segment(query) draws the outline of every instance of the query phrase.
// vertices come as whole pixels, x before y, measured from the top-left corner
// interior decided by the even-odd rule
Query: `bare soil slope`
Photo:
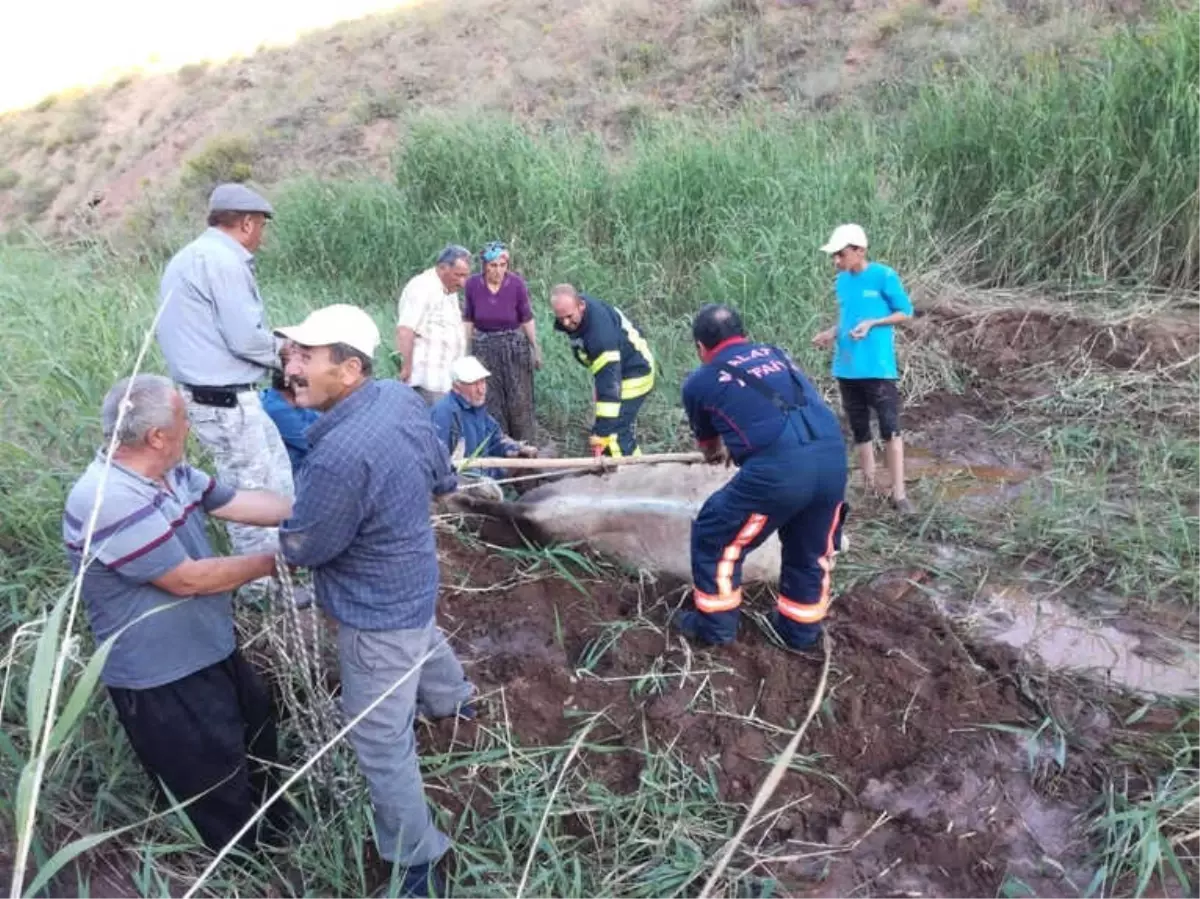
[[[217,178],[250,177],[265,184],[299,171],[384,170],[408,114],[424,109],[508,113],[532,124],[586,127],[619,144],[645,118],[675,111],[718,115],[751,103],[822,109],[875,85],[918,75],[926,65],[951,65],[1010,44],[1014,52],[1086,42],[1107,23],[1139,14],[1138,0],[1030,4],[1003,0],[613,0],[510,3],[505,0],[430,0],[309,35],[296,44],[220,65],[192,64],[171,75],[127,76],[110,85],[43,100],[34,108],[0,115],[0,219],[7,228],[25,221],[70,234],[119,219],[149,194],[182,184],[199,194]]]

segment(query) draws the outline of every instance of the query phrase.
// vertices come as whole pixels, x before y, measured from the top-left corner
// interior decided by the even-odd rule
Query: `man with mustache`
[[[413,389],[399,381],[373,379],[373,357],[380,340],[379,328],[365,311],[346,304],[314,310],[302,324],[275,332],[289,341],[286,370],[298,406],[322,412],[307,432],[310,448],[300,472],[294,513],[280,528],[282,553],[290,564],[312,569],[318,605],[337,622],[343,711],[350,718],[366,713],[349,734],[373,799],[379,855],[402,873],[401,895],[438,895],[445,888],[434,866],[450,847],[450,839],[434,826],[426,803],[413,732],[414,716],[473,718],[472,686],[435,619],[439,566],[430,513],[431,496],[452,492],[458,484],[446,450],[436,435],[427,406]]]

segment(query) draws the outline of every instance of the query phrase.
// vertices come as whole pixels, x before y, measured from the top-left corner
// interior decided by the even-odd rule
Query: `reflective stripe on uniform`
[[[619,417],[620,411],[620,402],[597,402],[595,405],[595,414],[597,418],[615,418]]]
[[[830,603],[828,594],[824,596],[820,602],[808,604],[798,603],[780,595],[777,601],[777,608],[781,615],[791,620],[799,623],[812,624],[818,623],[825,618]]]
[[[654,375],[651,373],[646,375],[625,379],[621,383],[621,399],[633,399],[644,395],[652,389],[654,385]]]
[[[737,533],[733,541],[725,547],[718,563],[715,579],[720,596],[735,593],[732,581],[735,566],[745,548],[762,530],[768,520],[768,516],[758,513],[752,513]]]
[[[591,363],[590,368],[590,372],[594,375],[601,371],[604,367],[611,363],[620,363],[620,352],[616,350],[601,352]]]
[[[645,360],[650,367],[652,372],[654,368],[654,360],[647,342],[622,311],[613,307],[629,342]]]
[[[693,598],[696,609],[704,613],[710,614],[730,611],[739,607],[742,601],[742,592],[740,588],[730,593],[717,595],[707,594],[697,589],[693,589]]]
[[[815,603],[800,603],[779,594],[777,608],[781,615],[799,623],[808,624],[818,623],[825,618],[831,602],[831,576],[838,547],[834,547],[834,537],[837,531],[843,505],[839,503],[835,509],[831,526],[826,541],[825,551],[818,560],[818,564],[822,570],[822,575],[819,598]]]

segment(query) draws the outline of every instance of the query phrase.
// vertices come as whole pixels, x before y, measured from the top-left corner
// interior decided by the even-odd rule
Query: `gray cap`
[[[264,197],[242,184],[238,183],[225,183],[217,186],[212,192],[209,202],[209,212],[225,211],[236,212],[261,213],[269,217],[273,216],[273,207]]]

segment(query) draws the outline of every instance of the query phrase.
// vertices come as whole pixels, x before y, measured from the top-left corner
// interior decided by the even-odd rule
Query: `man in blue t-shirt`
[[[899,377],[894,342],[894,326],[910,318],[914,310],[897,273],[888,266],[867,260],[867,237],[860,225],[846,224],[837,227],[822,250],[832,256],[837,272],[836,291],[839,308],[839,324],[815,335],[812,343],[823,348],[834,347],[833,374],[838,381],[843,405],[857,447],[860,467],[868,489],[875,489],[875,463],[870,420],[874,410],[880,435],[886,446],[886,460],[891,482],[891,503],[901,514],[910,514],[914,509],[905,492],[903,448],[899,416],[901,400],[895,384]]]

